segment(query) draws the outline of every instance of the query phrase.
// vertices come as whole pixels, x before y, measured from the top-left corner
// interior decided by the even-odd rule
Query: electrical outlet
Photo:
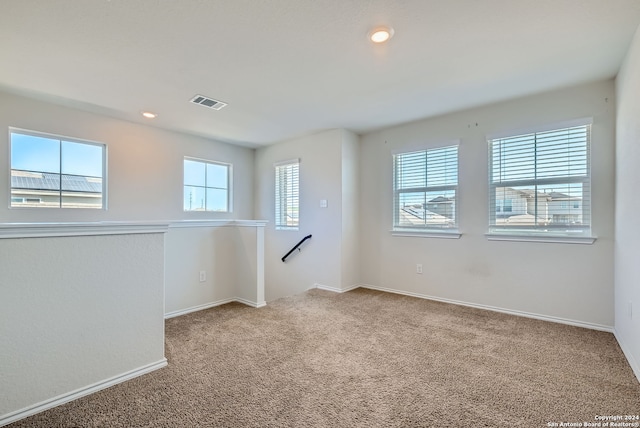
[[[421,264],[416,264],[416,273],[418,274],[422,274],[423,272],[423,265]]]
[[[199,281],[201,282],[205,282],[206,280],[206,271],[203,270],[199,272]]]

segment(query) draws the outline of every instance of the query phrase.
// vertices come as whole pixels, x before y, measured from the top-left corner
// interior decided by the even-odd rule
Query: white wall
[[[359,137],[351,132],[343,131],[343,140],[341,165],[342,171],[342,274],[341,290],[346,290],[360,283],[360,263],[359,254],[360,250],[359,217]]]
[[[122,220],[170,220],[211,218],[216,219],[247,219],[253,216],[253,150],[205,139],[162,130],[94,114],[7,93],[0,92],[0,131],[0,151],[3,155],[0,159],[0,222],[85,221]],[[108,210],[48,209],[9,209],[9,142],[8,127],[13,127],[105,143],[108,151]],[[233,201],[234,209],[232,213],[217,213],[183,212],[183,159],[186,156],[224,162],[233,164]]]
[[[640,106],[640,27],[637,32],[616,81],[617,108],[616,183],[615,278],[615,328],[616,336],[637,376],[640,380],[640,265],[638,258],[640,251],[640,225],[639,221],[640,205],[639,191],[640,187]]]
[[[200,221],[196,222],[176,222],[171,224],[165,239],[165,316],[172,317],[234,301],[239,301],[255,307],[264,306],[264,222],[254,221]],[[205,271],[205,281],[200,281],[200,271]]]
[[[598,328],[611,328],[614,322],[613,301],[614,139],[614,81],[603,81],[469,110],[386,129],[363,136],[360,147],[360,220],[361,279],[364,284],[425,296],[534,314],[544,317],[568,320]],[[592,139],[592,161],[593,229],[598,238],[594,245],[489,241],[485,237],[488,227],[488,153],[487,134],[533,127],[588,116],[593,116]],[[391,235],[392,219],[392,151],[444,145],[459,139],[459,224],[463,236],[459,239],[396,237]],[[424,274],[416,274],[416,263],[424,264]]]
[[[266,304],[265,296],[264,257],[264,230],[265,222],[255,226],[250,224],[254,222],[247,222],[247,224],[234,227],[235,257],[235,288],[234,300],[256,307],[260,307]]]
[[[267,301],[284,296],[298,293],[317,285],[339,290],[346,288],[357,275],[357,265],[343,271],[343,262],[356,260],[355,243],[357,239],[357,231],[343,231],[343,225],[349,226],[353,222],[349,219],[356,211],[355,200],[348,200],[345,208],[345,195],[354,195],[357,184],[353,177],[355,173],[350,169],[345,172],[344,162],[349,162],[349,168],[357,168],[357,136],[347,131],[338,129],[323,132],[258,149],[255,163],[256,173],[256,218],[269,220],[265,233],[265,287]],[[298,231],[275,231],[274,220],[275,203],[274,198],[274,163],[294,158],[300,158],[300,226]],[[305,243],[301,251],[292,254],[284,264],[280,259],[307,234],[312,234],[313,238]],[[327,208],[320,208],[320,199],[328,200]],[[348,191],[343,193],[343,181]]]
[[[17,238],[0,239],[0,354],[0,425],[49,407],[87,393],[112,381],[122,380],[166,365],[164,354],[164,293],[163,262],[164,238],[162,232],[102,236],[80,236]]]
[[[201,308],[231,301],[234,296],[235,273],[235,253],[231,244],[233,231],[230,227],[195,227],[183,228],[170,228],[165,238],[166,242],[165,257],[165,315],[173,316],[195,308]],[[200,271],[206,271],[206,280],[201,283],[199,275]]]

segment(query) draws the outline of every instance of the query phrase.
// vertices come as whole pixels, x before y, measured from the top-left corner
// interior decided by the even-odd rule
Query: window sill
[[[401,237],[433,238],[448,239],[459,239],[462,234],[457,231],[422,231],[400,230],[391,230],[392,236]]]
[[[544,236],[522,235],[487,233],[486,236],[488,240],[499,241],[533,242],[553,243],[572,244],[580,244],[591,245],[596,241],[597,237],[588,237],[582,236],[578,237],[564,236]]]

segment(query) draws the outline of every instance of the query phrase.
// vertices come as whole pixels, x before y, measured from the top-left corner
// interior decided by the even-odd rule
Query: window
[[[231,174],[231,165],[223,163],[184,158],[184,198],[183,205],[184,211],[198,211],[231,212],[231,208],[229,186]]]
[[[10,134],[11,190],[10,207],[65,208],[86,208],[101,209],[105,207],[105,145],[28,131],[11,130]]]
[[[280,163],[275,165],[275,228],[278,230],[298,230],[299,222],[299,160],[293,160]]]
[[[574,236],[590,236],[590,122],[582,121],[553,130],[489,139],[490,215],[490,233],[499,233],[515,235]]]
[[[457,203],[458,167],[458,145],[440,148],[397,154],[393,156],[394,168],[394,230],[407,230],[424,231],[450,229],[457,229]]]

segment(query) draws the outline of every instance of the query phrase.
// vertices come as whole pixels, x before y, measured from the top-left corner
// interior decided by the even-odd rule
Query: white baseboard
[[[246,299],[240,298],[234,298],[233,301],[240,303],[256,308],[260,308],[266,306],[266,302],[262,301],[263,302],[254,302]]]
[[[621,340],[620,336],[617,333],[614,328],[614,335],[628,362],[631,367],[634,374],[640,383],[640,366],[633,356],[625,342]]]
[[[169,312],[164,315],[164,318],[167,319],[175,317],[202,310],[229,303],[237,300],[233,298],[228,298],[230,299],[225,299],[204,304],[195,306],[180,310]]]
[[[478,304],[450,299],[393,289],[365,284],[360,284],[360,287],[363,288],[416,297],[425,299],[475,308],[508,314],[518,316],[546,321],[574,326],[601,331],[613,333],[613,327],[609,326],[557,317],[508,309],[486,305]]]
[[[0,416],[0,427],[4,426],[30,416],[88,395],[134,378],[151,372],[166,366],[168,361],[164,358],[158,361],[124,373],[67,393],[58,396],[41,402],[17,411]]]
[[[344,289],[340,288],[323,285],[324,284],[315,283],[313,287],[311,288],[315,288],[323,290],[335,292],[340,293],[344,293],[355,289],[360,287],[361,285],[360,284],[356,284],[348,287]]]
[[[241,298],[228,298],[200,305],[195,306],[180,310],[172,311],[165,314],[163,318],[167,319],[184,315],[194,312],[207,309],[229,303],[233,302],[237,302],[256,308],[260,308],[266,306],[266,302],[255,302],[251,301]]]

